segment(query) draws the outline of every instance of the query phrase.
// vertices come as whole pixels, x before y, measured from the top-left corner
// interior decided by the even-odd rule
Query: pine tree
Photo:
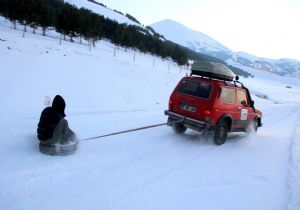
[[[170,42],[160,40],[161,36],[157,35],[153,36],[154,30],[152,29],[152,33],[142,27],[123,24],[120,24],[110,19],[105,18],[86,9],[78,9],[74,6],[67,3],[61,0],[0,0],[0,13],[12,21],[15,29],[17,21],[24,25],[24,34],[26,29],[26,26],[30,24],[34,29],[38,26],[42,27],[43,35],[46,35],[46,28],[54,26],[56,30],[64,35],[64,36],[69,35],[72,41],[74,37],[78,36],[87,40],[95,46],[96,41],[104,37],[111,40],[114,43],[119,46],[120,45],[126,48],[137,48],[143,52],[149,52],[160,56],[164,58],[169,56],[176,62],[181,65],[187,63],[187,53],[191,56],[199,57],[199,55],[195,55],[187,50]]]
[[[39,5],[39,10],[37,14],[37,21],[38,25],[42,27],[43,34],[41,35],[45,36],[46,34],[46,29],[51,26],[53,25],[53,13],[54,11],[50,8],[47,0],[40,0],[38,1]]]

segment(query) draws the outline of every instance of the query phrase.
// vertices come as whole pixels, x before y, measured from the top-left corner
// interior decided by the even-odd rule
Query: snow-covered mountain
[[[83,8],[88,9],[94,12],[95,13],[118,22],[118,23],[132,25],[136,25],[141,26],[141,24],[129,19],[127,16],[116,10],[111,9],[102,4],[95,2],[87,0],[64,0],[64,2],[66,2],[72,5],[74,5],[78,8]]]
[[[243,69],[243,66],[248,67],[253,67],[261,70],[273,72],[282,75],[288,75],[300,78],[300,62],[295,60],[287,59],[274,60],[265,58],[261,58],[244,52],[234,52],[209,36],[197,31],[191,29],[183,25],[172,20],[167,19],[153,24],[149,27],[145,27],[138,21],[134,18],[130,18],[128,14],[125,15],[121,12],[117,10],[111,9],[100,3],[90,0],[65,0],[65,2],[72,4],[79,8],[83,7],[112,20],[116,21],[121,24],[133,25],[141,27],[151,35],[156,35],[187,47],[197,52],[209,55],[231,63],[231,64]]]
[[[227,63],[232,61],[241,67],[243,66],[248,67],[252,67],[260,70],[267,71],[281,75],[287,75],[285,76],[295,77],[300,79],[300,61],[297,60],[284,58],[280,59],[273,59],[258,57],[255,56],[247,53],[241,52],[233,52],[231,56],[227,61]]]
[[[217,41],[207,35],[189,28],[179,23],[172,20],[166,19],[153,24],[151,26],[156,31],[161,34],[167,39],[187,47],[198,52],[206,54],[220,59],[231,63],[231,64],[235,62],[235,65],[243,69],[243,66],[248,67],[253,67],[258,69],[275,73],[282,75],[287,75],[300,78],[300,61],[289,59],[271,59],[258,57],[245,52],[235,52],[231,50]]]
[[[231,54],[231,50],[209,36],[197,31],[191,29],[179,23],[169,19],[166,19],[159,22],[150,25],[154,30],[161,34],[167,39],[179,44],[187,47],[197,52],[205,54],[216,57],[228,58]]]
[[[119,23],[119,24],[132,25],[139,27],[141,33],[146,33],[157,38],[159,38],[165,42],[165,38],[161,35],[159,34],[150,27],[149,26],[145,26],[139,22],[136,18],[129,14],[123,14],[122,12],[115,9],[112,9],[103,4],[98,1],[94,0],[64,0],[64,2],[71,4],[78,8],[84,8],[90,10],[95,13],[103,16],[106,18],[110,19]]]

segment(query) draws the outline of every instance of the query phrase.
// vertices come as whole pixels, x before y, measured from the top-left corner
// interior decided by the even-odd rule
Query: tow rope
[[[137,131],[145,129],[149,129],[150,128],[162,126],[168,124],[166,123],[160,123],[162,124],[157,124],[143,127],[132,129],[121,131],[113,133],[102,135],[94,137],[83,139],[81,141],[96,139],[110,136],[126,133],[130,132]]]

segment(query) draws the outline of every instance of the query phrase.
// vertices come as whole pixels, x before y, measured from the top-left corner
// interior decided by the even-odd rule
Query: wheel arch
[[[226,114],[221,117],[220,118],[216,124],[216,126],[222,122],[225,121],[229,124],[228,125],[229,130],[231,130],[232,124],[233,121],[231,116],[228,114]]]

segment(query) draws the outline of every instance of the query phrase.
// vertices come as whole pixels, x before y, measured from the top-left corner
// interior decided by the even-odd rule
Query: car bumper
[[[173,126],[175,122],[176,123],[182,123],[185,127],[190,128],[192,129],[201,131],[205,129],[209,129],[211,127],[209,123],[202,121],[197,120],[187,117],[184,116],[173,112],[169,110],[167,110],[165,111],[165,115],[167,115],[169,117],[167,123],[168,126]]]

